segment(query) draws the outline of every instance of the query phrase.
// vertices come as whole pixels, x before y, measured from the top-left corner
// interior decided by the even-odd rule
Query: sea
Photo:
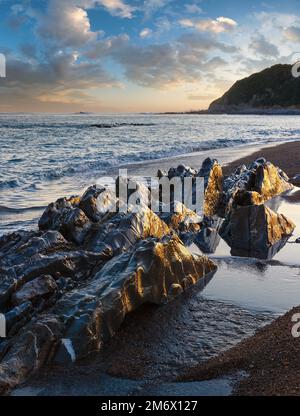
[[[116,171],[120,167],[138,165],[142,168],[152,162],[157,165],[178,156],[177,162],[186,155],[199,154],[199,165],[193,168],[201,168],[201,156],[225,152],[235,158],[238,149],[259,147],[274,143],[300,140],[300,116],[211,115],[90,114],[0,114],[0,236],[20,229],[36,229],[38,220],[44,208],[51,202],[60,197],[79,193],[98,178]],[[90,393],[106,395],[105,385],[109,387],[109,395],[113,391],[118,394],[134,394],[136,387],[140,392],[149,393],[148,381],[155,375],[154,395],[175,393],[179,391],[181,395],[195,393],[213,394],[216,384],[209,386],[185,384],[161,384],[160,373],[171,378],[179,371],[216,355],[252,334],[258,329],[299,303],[300,281],[299,245],[292,243],[300,234],[300,206],[278,196],[279,211],[290,217],[297,225],[294,235],[272,261],[234,258],[225,242],[221,241],[215,253],[210,256],[218,265],[218,271],[207,285],[181,297],[177,301],[149,313],[146,326],[143,316],[126,324],[134,328],[129,337],[125,326],[115,338],[116,346],[105,360],[115,364],[116,360],[122,360],[132,353],[131,345],[143,345],[147,358],[151,364],[151,372],[135,384],[114,377],[96,385],[94,379],[83,379],[79,374],[69,382],[59,375],[58,391],[67,394]],[[40,383],[30,394],[43,395],[58,392],[53,390],[57,377],[55,372],[48,383]],[[189,249],[195,254],[202,254],[195,245]],[[120,344],[125,351],[119,357]],[[222,386],[218,394],[225,393]],[[15,394],[28,394],[27,390]],[[164,335],[157,339],[158,332]]]
[[[42,209],[49,203],[57,198],[79,192],[84,186],[92,184],[95,179],[112,169],[135,163],[141,163],[168,157],[213,149],[234,148],[251,144],[259,144],[300,139],[300,116],[183,115],[125,114],[0,114],[0,235],[17,229],[34,227]]]

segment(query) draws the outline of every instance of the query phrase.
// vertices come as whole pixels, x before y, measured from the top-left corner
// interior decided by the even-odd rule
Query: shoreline
[[[125,392],[124,387],[119,385],[123,379],[135,380],[130,389],[132,394],[147,393],[153,382],[159,392],[164,382],[173,382],[184,373],[182,380],[187,381],[192,377],[196,380],[215,379],[224,374],[241,370],[248,372],[252,367],[252,361],[256,359],[263,360],[265,344],[261,344],[257,338],[261,332],[268,335],[262,337],[264,343],[269,344],[269,335],[268,328],[273,328],[274,323],[264,328],[251,338],[254,330],[269,322],[263,318],[263,313],[255,313],[250,307],[245,314],[244,306],[220,299],[201,298],[201,302],[196,298],[197,286],[195,292],[187,293],[166,308],[152,308],[139,310],[136,314],[129,316],[124,325],[106,347],[96,360],[84,361],[62,371],[53,364],[40,371],[12,394],[22,394],[22,388],[29,389],[33,387],[32,394],[38,394],[42,390],[45,394],[58,393],[58,390],[52,391],[48,381],[59,383],[66,388],[74,378],[81,384],[83,379],[90,383],[85,392],[100,391],[96,381],[100,377],[110,377],[110,387]],[[240,330],[249,337],[233,348],[234,358],[240,356],[239,360],[232,363],[226,354],[230,354],[230,346],[235,344],[238,340],[239,331],[226,340],[226,352],[221,354],[222,336],[220,335],[220,349],[217,358],[198,364],[204,358],[199,349],[202,338],[208,342],[213,337],[217,337],[214,326],[221,307],[223,320],[220,326],[220,334],[226,326],[226,320],[235,322],[240,320]],[[300,149],[300,142],[277,144],[273,143],[263,147],[259,151],[257,146],[251,146],[235,149],[217,149],[222,158],[222,163],[226,163],[228,167],[239,164],[247,157],[253,160],[255,154],[263,154],[267,157],[274,152],[281,146],[282,162],[280,166],[286,165],[289,159],[286,154],[291,154],[293,149]],[[190,354],[195,354],[193,348],[199,353],[198,359],[193,361],[193,368],[186,370],[191,364],[187,362],[179,369],[180,359],[176,370],[168,364],[172,357],[167,352],[175,342],[176,348],[176,354],[181,357],[187,349]],[[215,157],[216,153],[208,152],[196,155],[194,160],[201,165],[204,158],[208,156]],[[254,386],[259,386],[255,379],[252,388],[251,379],[242,379],[238,383],[248,383],[248,394],[252,394]],[[166,341],[164,337],[156,339],[163,321],[166,331],[170,331]],[[273,350],[277,344],[272,341],[265,360],[269,359]],[[178,331],[173,331],[174,326],[179,328],[182,338],[182,342],[178,344]],[[157,163],[161,168],[161,161],[157,161],[148,168],[152,170],[158,168]],[[248,366],[249,350],[248,344],[253,352],[253,358]],[[190,345],[186,345],[185,339],[194,334]],[[247,322],[256,327],[248,327],[249,333],[245,333]],[[270,376],[266,375],[263,381],[267,386]],[[79,394],[81,387],[77,386],[74,390],[74,394]],[[201,318],[206,317],[203,321],[199,320],[196,311],[200,312]],[[288,145],[290,152],[283,152],[283,148]],[[175,159],[167,159],[165,163],[171,164]],[[183,164],[188,156],[184,158],[177,157]],[[160,355],[166,355],[165,362],[161,361]],[[185,393],[189,392],[190,385],[186,385]],[[274,379],[278,373],[277,367],[274,371]],[[136,356],[136,363],[132,362],[132,356]],[[214,332],[210,335],[209,324]],[[224,364],[219,360],[224,356]],[[169,375],[164,379],[162,373]],[[261,368],[257,363],[254,368]],[[193,166],[191,159],[187,162]],[[205,338],[204,331],[208,331]],[[170,333],[174,336],[170,340]],[[244,350],[240,345],[245,345]]]
[[[186,370],[177,380],[187,382],[221,379],[229,375],[234,375],[242,372],[246,376],[237,379],[233,391],[233,395],[248,396],[300,395],[300,364],[298,359],[300,352],[300,343],[298,338],[294,338],[291,332],[294,324],[292,320],[293,314],[300,314],[300,306],[296,306],[278,318],[270,324],[257,331],[255,334],[215,357]],[[300,152],[300,142],[290,142],[271,147],[264,148],[249,155],[238,159],[228,164],[224,168],[225,175],[242,164],[247,164],[259,157],[264,157],[284,170],[291,177],[300,172],[299,160]]]

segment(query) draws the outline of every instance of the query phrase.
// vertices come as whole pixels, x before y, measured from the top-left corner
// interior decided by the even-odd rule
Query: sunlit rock
[[[254,190],[261,194],[264,199],[268,200],[285,192],[293,189],[293,184],[289,183],[289,179],[287,175],[279,168],[268,162],[258,163],[255,174],[255,179]]]
[[[198,214],[193,211],[189,209],[183,204],[181,202],[177,202],[170,208],[172,208],[170,213],[164,213],[160,214],[160,217],[169,227],[171,229],[178,232],[198,232],[201,228],[200,224],[202,219]]]
[[[168,302],[211,272],[216,271],[216,265],[205,256],[193,256],[176,236],[172,238],[167,237],[161,241],[154,239],[149,239],[139,243],[134,250],[115,257],[104,266],[85,287],[66,294],[56,305],[53,312],[61,316],[70,316],[66,321],[67,329],[64,334],[63,338],[68,340],[67,347],[65,342],[62,342],[56,356],[56,361],[72,360],[72,354],[79,359],[94,351],[98,351],[106,340],[113,336],[122,323],[126,315],[145,303],[162,304]],[[72,353],[67,350],[71,348]]]
[[[231,248],[231,254],[236,256],[260,258],[263,259],[270,259],[286,244],[287,240],[291,235],[295,228],[294,223],[282,214],[277,214],[265,205],[252,205],[248,206],[234,206],[228,214],[220,230],[220,235],[228,244]]]
[[[203,163],[202,167],[198,175],[204,177],[205,183],[204,206],[203,210],[206,217],[212,217],[219,214],[221,206],[223,191],[223,176],[222,169],[220,165],[217,160],[213,159],[207,158]]]
[[[248,167],[244,165],[236,169],[235,173],[224,179],[224,184],[223,188],[224,192],[224,205],[225,209],[224,215],[230,208],[230,204],[233,197],[237,191],[256,192],[260,195],[263,201],[267,201],[283,193],[293,189],[293,185],[289,181],[289,179],[285,173],[279,168],[268,162],[263,157],[255,161],[250,165]]]
[[[85,244],[86,249],[93,252],[100,252],[107,248],[108,248],[112,251],[114,255],[119,254],[129,249],[139,241],[149,237],[155,237],[160,238],[170,233],[170,230],[166,223],[163,221],[151,210],[145,206],[139,208],[137,212],[129,213],[118,213],[110,220],[103,224],[100,224],[92,230]]]

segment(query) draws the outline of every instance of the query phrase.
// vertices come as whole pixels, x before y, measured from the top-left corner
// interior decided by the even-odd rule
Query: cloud
[[[198,4],[193,3],[191,4],[186,4],[185,7],[186,12],[190,14],[202,14],[203,12],[202,8],[197,5]]]
[[[141,9],[144,14],[144,19],[147,20],[151,19],[154,14],[159,10],[163,8],[169,3],[173,0],[144,0],[143,4],[141,8]]]
[[[300,26],[293,26],[289,27],[284,30],[284,34],[286,38],[290,41],[295,42],[299,42],[300,40]]]
[[[214,53],[218,54],[218,50],[224,53],[235,53],[238,49],[218,41],[209,35],[194,33],[183,35],[173,42],[158,44],[136,45],[123,38],[115,38],[111,40],[109,45],[105,42],[106,46],[98,45],[98,52],[103,55],[104,48],[108,56],[112,58],[123,67],[126,79],[144,87],[149,87],[159,89],[167,89],[188,83],[193,83],[197,82],[209,71],[214,70],[222,65],[226,65],[226,62],[218,56],[214,56]]]
[[[45,40],[54,42],[58,44],[62,47],[80,47],[88,42],[96,40],[97,36],[97,33],[91,31],[91,26],[87,12],[84,8],[76,6],[74,1],[58,0],[50,0],[48,3],[47,13],[38,15],[38,25],[37,32],[39,36]],[[77,4],[81,3],[86,6],[88,3],[78,1]]]
[[[140,35],[139,33],[140,37],[144,39],[145,38],[147,38],[151,36],[152,34],[152,30],[148,28],[144,28],[140,33]]]
[[[121,0],[100,0],[96,3],[98,3],[104,6],[112,15],[117,16],[124,18],[132,18],[135,8],[129,5]]]
[[[273,44],[268,41],[267,40],[262,34],[256,34],[256,35],[252,37],[250,43],[249,48],[255,52],[258,55],[266,57],[273,57],[275,58],[279,56],[279,51],[276,45]]]
[[[209,19],[196,20],[192,19],[184,19],[180,20],[180,24],[184,27],[190,28],[194,28],[200,31],[204,31],[208,32],[217,33],[227,32],[233,30],[237,26],[237,22],[230,18],[225,17],[221,16],[216,19],[217,20]]]

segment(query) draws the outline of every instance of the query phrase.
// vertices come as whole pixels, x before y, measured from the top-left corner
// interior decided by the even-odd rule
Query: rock
[[[161,241],[150,239],[140,242],[132,252],[127,252],[115,257],[103,267],[101,271],[96,274],[92,281],[83,288],[68,293],[54,306],[53,313],[60,316],[66,316],[67,329],[63,337],[67,342],[62,342],[56,356],[56,361],[80,359],[100,349],[105,341],[114,335],[128,313],[136,309],[145,303],[162,304],[168,302],[211,272],[216,271],[216,265],[205,256],[193,256],[177,237],[166,237]]]
[[[20,290],[23,285],[43,275],[71,277],[76,285],[88,278],[97,268],[101,268],[103,264],[111,258],[112,254],[109,249],[96,253],[81,250],[75,251],[52,251],[49,253],[36,253],[34,256],[28,255],[32,250],[30,246],[30,235],[26,235],[29,239],[24,238],[20,248],[20,242],[16,239],[15,244],[11,246],[12,242],[9,242],[10,250],[4,250],[7,254],[4,259],[1,259],[0,268],[1,275],[0,286],[0,312],[3,312],[9,303],[12,296],[16,291]],[[27,249],[23,252],[19,249],[25,245]],[[36,243],[35,236],[33,238],[34,246]]]
[[[244,165],[236,169],[235,173],[224,179],[223,185],[224,217],[229,208],[230,209],[231,200],[237,191],[255,192],[261,195],[261,201],[267,201],[283,193],[293,189],[293,185],[289,181],[287,175],[279,168],[268,162],[263,157],[255,161],[247,167]],[[257,195],[251,195],[257,199]]]
[[[39,225],[39,229],[43,231],[48,230],[60,230],[61,226],[64,216],[64,214],[73,208],[78,206],[81,197],[77,196],[76,197],[66,198],[59,198],[56,202],[49,204],[44,212],[41,217],[38,224]]]
[[[185,205],[180,202],[176,202],[172,208],[172,212],[168,213],[164,213],[160,214],[160,217],[169,227],[171,229],[178,232],[198,232],[200,229],[200,225],[202,218],[196,213],[187,208]]]
[[[86,236],[92,224],[104,219],[107,213],[114,209],[114,214],[116,210],[117,199],[113,193],[104,188],[93,185],[86,190],[82,197],[78,196],[69,199],[65,198],[60,198],[54,203],[49,204],[42,216],[39,222],[39,229],[43,231],[46,230],[57,230],[69,241],[73,242],[79,245],[83,243]]]
[[[61,219],[61,222],[59,230],[66,239],[70,241],[74,242],[80,245],[83,243],[89,230],[90,230],[92,224],[88,218],[81,209],[75,208],[65,212]]]
[[[145,206],[137,211],[139,212],[126,214],[120,213],[115,215],[112,219],[104,224],[100,224],[99,227],[94,228],[86,242],[85,248],[90,251],[95,252],[103,251],[105,248],[109,248],[115,256],[133,247],[140,240],[150,237],[155,237],[160,238],[170,233],[169,227],[151,210]]]
[[[18,305],[22,304],[23,302],[30,301],[33,303],[41,298],[48,297],[54,293],[58,288],[56,283],[54,279],[49,275],[44,275],[46,276],[41,276],[25,284],[20,290],[13,294],[12,299],[13,304]]]
[[[223,219],[215,217],[213,218],[209,218],[205,217],[201,225],[201,230],[196,236],[193,241],[202,252],[206,254],[211,254],[215,252],[220,242],[220,238],[219,231],[221,226],[223,222]]]
[[[255,179],[254,190],[261,194],[266,201],[287,191],[293,189],[293,185],[289,183],[289,179],[287,175],[280,169],[272,164],[267,162],[259,163],[256,161],[257,166],[255,174]]]
[[[119,199],[119,206],[125,203],[130,206],[125,210],[128,211],[131,209],[130,205],[133,205],[133,207],[140,206],[145,206],[150,207],[151,197],[151,193],[146,183],[136,181],[132,178],[122,177],[118,177],[116,184],[116,194]],[[125,196],[127,195],[127,201]],[[123,210],[119,209],[119,212]]]
[[[190,167],[184,165],[180,165],[176,168],[173,168],[169,169],[168,174],[168,178],[171,179],[175,177],[181,177],[179,178],[190,177],[196,177],[198,172],[194,169]]]
[[[257,192],[254,191],[238,190],[234,193],[232,202],[238,206],[261,205],[265,202],[263,196]]]
[[[163,170],[159,169],[157,172],[157,177],[160,179],[163,177],[167,176],[167,172]]]
[[[25,301],[20,304],[9,311],[9,312],[5,313],[6,327],[6,331],[8,335],[9,333],[14,326],[21,321],[22,323],[23,324],[29,320],[33,309],[32,304],[30,301]]]
[[[207,158],[203,163],[202,167],[198,175],[204,177],[205,184],[204,205],[204,215],[207,217],[212,217],[219,214],[223,193],[223,176],[222,169],[219,163],[214,159]]]
[[[103,187],[97,187],[97,185],[93,185],[87,189],[83,195],[80,200],[79,207],[92,222],[97,222],[103,219],[106,214],[113,208],[116,207],[117,199],[115,195],[109,190]]]
[[[291,221],[283,215],[274,212],[264,205],[252,205],[248,206],[237,206],[233,207],[227,216],[220,230],[220,235],[228,244],[231,248],[231,254],[235,256],[260,258],[263,259],[270,259],[283,247],[294,230],[296,226]]]
[[[55,345],[62,336],[63,323],[52,316],[45,315],[36,322],[28,323],[20,332],[9,344],[0,363],[0,394],[4,394],[24,381],[30,375],[35,372],[51,359]]]
[[[300,187],[300,174],[295,176],[290,180],[290,182],[291,184],[297,187]]]

